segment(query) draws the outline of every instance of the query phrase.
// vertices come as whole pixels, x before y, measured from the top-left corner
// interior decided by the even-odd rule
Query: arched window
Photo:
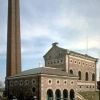
[[[92,77],[92,81],[95,81],[95,74],[93,72]]]
[[[48,91],[47,89],[47,100],[49,100],[53,99],[53,92],[50,88]]]
[[[81,80],[81,71],[79,71],[78,74],[79,80]]]
[[[58,88],[55,93],[56,99],[57,100],[61,100],[61,92]]]
[[[73,74],[73,70],[71,68],[70,70],[70,74]]]
[[[63,92],[63,98],[69,98],[68,97],[68,93],[67,89],[64,89]],[[66,100],[67,100],[68,99],[66,99]]]
[[[88,72],[86,72],[85,76],[85,80],[88,81]]]
[[[74,90],[72,88],[70,91],[70,99],[73,100],[74,100],[75,96]]]

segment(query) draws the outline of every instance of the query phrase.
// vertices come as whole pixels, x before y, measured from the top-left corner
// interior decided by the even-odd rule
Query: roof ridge
[[[58,48],[65,50],[69,50],[64,48],[58,46]]]

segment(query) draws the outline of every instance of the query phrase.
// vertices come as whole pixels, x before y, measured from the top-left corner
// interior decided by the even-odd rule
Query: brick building
[[[79,77],[78,81],[77,82],[78,87],[78,91],[95,91],[96,89],[96,74],[97,74],[96,70],[98,59],[90,56],[81,54],[76,52],[61,48],[56,45],[59,43],[53,43],[53,45],[51,49],[44,55],[45,62],[45,66],[50,66],[54,68],[59,68],[59,69],[69,73],[72,74],[73,74]]]
[[[98,59],[91,57],[90,56],[81,54],[61,48],[57,46],[57,43],[54,43],[53,46],[44,56],[45,63],[45,67],[41,67],[28,70],[22,72],[8,77],[6,78],[8,94],[12,94],[17,96],[20,94],[22,94],[27,97],[31,96],[35,96],[40,100],[48,100],[48,98],[77,98],[77,96],[78,92],[82,91],[95,91],[96,89],[96,66]],[[48,66],[50,67],[47,67]]]
[[[7,77],[8,90],[9,94],[12,94],[16,96],[19,94],[22,94],[27,97],[26,98],[30,96],[34,96],[38,97],[38,100],[48,100],[47,98],[51,97],[54,98],[75,98],[75,97],[77,90],[77,81],[78,77],[74,75],[67,73],[63,71],[61,71],[58,69],[47,67],[41,67],[39,68],[31,69],[9,77]]]
[[[58,100],[57,98],[70,98],[73,99],[77,97],[79,98],[81,96],[77,94],[80,91],[95,91],[96,89],[96,67],[98,59],[85,55],[78,53],[65,49],[61,48],[56,45],[59,43],[53,43],[53,47],[44,55],[45,65],[45,67],[38,68],[32,69],[25,71],[22,72],[21,69],[21,52],[20,33],[20,13],[19,0],[8,0],[8,22],[7,41],[7,53],[6,80],[5,80],[7,96],[9,97],[11,94],[22,98],[26,97],[26,98],[30,97],[35,96],[39,99],[37,100],[48,100],[48,98],[56,98]],[[22,100],[24,99],[19,99]]]

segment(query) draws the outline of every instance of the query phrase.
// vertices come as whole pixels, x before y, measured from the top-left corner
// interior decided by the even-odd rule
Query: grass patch
[[[89,92],[79,92],[79,94],[83,96],[85,99],[90,100],[99,100],[99,92],[95,91],[93,92],[87,91]]]

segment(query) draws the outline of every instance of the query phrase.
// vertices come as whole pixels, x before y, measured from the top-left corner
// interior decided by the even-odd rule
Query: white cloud
[[[42,26],[38,26],[30,25],[32,26],[28,25],[30,26],[28,27],[22,31],[22,39],[29,40],[33,38],[44,36],[48,36],[46,35],[51,33],[50,32],[48,29],[42,28]]]
[[[67,13],[63,13],[59,15],[58,19],[56,18],[55,22],[56,26],[62,27],[66,27],[67,29],[67,27],[73,29],[74,30],[81,31],[81,32],[87,29],[88,29],[88,24],[87,19],[82,16],[78,16],[77,14],[69,12],[70,13],[65,14]],[[80,32],[80,34],[81,34],[81,33]]]

